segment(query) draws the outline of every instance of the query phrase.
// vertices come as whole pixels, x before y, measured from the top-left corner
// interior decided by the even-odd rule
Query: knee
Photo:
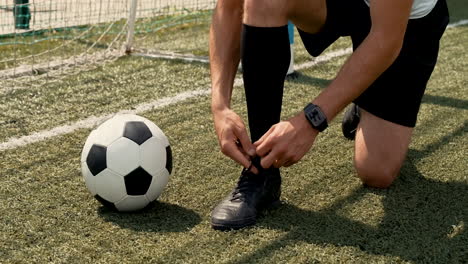
[[[360,162],[355,161],[355,166],[358,176],[365,185],[376,188],[388,188],[393,182],[397,177],[399,173],[399,167],[390,165],[386,166],[382,164],[372,164]]]

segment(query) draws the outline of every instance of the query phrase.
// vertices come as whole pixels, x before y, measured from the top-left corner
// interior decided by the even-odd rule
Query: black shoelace
[[[241,175],[232,195],[231,201],[239,200],[244,201],[246,201],[246,198],[249,197],[258,190],[258,187],[262,184],[263,180],[262,176],[260,175],[256,175],[249,171],[245,170],[244,170]]]

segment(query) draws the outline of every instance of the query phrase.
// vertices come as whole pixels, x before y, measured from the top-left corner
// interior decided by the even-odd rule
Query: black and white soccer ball
[[[94,197],[104,205],[119,211],[136,211],[144,208],[150,203],[158,198],[167,184],[172,171],[172,154],[169,142],[162,130],[155,124],[149,120],[140,116],[129,114],[118,114],[103,123],[90,133],[83,148],[81,159],[82,174],[88,189]]]

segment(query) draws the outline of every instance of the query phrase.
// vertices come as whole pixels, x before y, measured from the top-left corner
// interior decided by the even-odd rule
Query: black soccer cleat
[[[232,192],[213,209],[211,216],[211,224],[214,230],[227,230],[238,229],[253,225],[256,223],[257,216],[260,211],[264,209],[276,206],[280,204],[281,184],[281,178],[278,169],[273,169],[263,170],[257,175],[244,169],[238,181],[237,185]]]
[[[346,111],[343,118],[342,123],[342,130],[344,137],[350,140],[354,140],[359,122],[360,122],[360,111],[359,107],[355,104],[352,104]]]

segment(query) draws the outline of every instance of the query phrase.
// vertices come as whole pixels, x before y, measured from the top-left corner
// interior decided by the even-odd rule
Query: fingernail
[[[255,150],[254,149],[250,149],[249,148],[248,153],[250,156],[254,156],[255,154]]]

